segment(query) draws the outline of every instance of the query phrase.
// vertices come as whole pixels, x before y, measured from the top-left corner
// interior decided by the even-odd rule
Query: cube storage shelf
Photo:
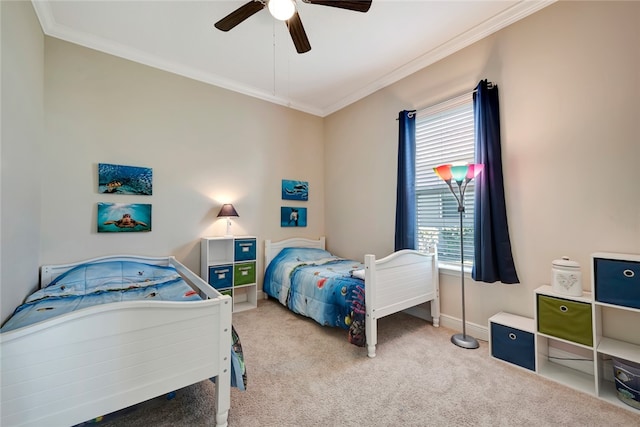
[[[613,358],[623,359],[635,364],[640,364],[640,299],[640,255],[608,253],[593,253],[592,258],[591,292],[583,292],[583,296],[569,296],[557,293],[548,285],[535,289],[535,319],[528,318],[507,313],[499,313],[489,319],[489,332],[491,353],[494,357],[534,371],[539,375],[602,399],[639,414],[640,410],[621,401],[618,397],[613,375]],[[531,359],[535,360],[533,370],[531,366]]]
[[[234,236],[228,237],[206,237],[201,239],[201,277],[220,292],[232,296],[233,312],[238,312],[257,307],[257,275],[256,271],[257,249],[257,238],[252,236]]]
[[[536,300],[536,360],[539,374],[574,388],[596,396],[626,409],[640,413],[640,411],[618,399],[613,374],[612,357],[619,358],[635,363],[640,363],[640,312],[640,255],[608,253],[593,253],[591,259],[591,292],[585,292],[579,297],[561,295],[554,292],[550,286],[543,286],[535,290]],[[583,362],[566,362],[549,357],[551,347],[565,348],[567,352],[587,356]],[[547,301],[556,302],[556,310],[549,309]]]

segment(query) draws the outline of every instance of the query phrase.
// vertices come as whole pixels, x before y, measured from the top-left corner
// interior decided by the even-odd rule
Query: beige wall
[[[66,262],[117,253],[174,255],[195,271],[200,271],[199,237],[225,234],[225,221],[215,218],[222,203],[232,202],[239,213],[232,230],[235,235],[257,235],[261,252],[264,238],[280,239],[297,235],[316,237],[324,234],[323,128],[321,118],[262,101],[44,36],[30,2],[2,2],[2,285],[1,322],[37,286],[39,265]],[[153,196],[106,195],[97,193],[97,164],[103,162],[153,168]],[[96,233],[97,202],[152,203],[153,230],[149,233]],[[281,179],[308,180],[311,196],[308,202],[285,202],[281,200]],[[303,206],[308,208],[308,226],[304,228],[280,228],[280,206]]]
[[[29,2],[2,2],[2,192],[1,197],[2,321],[37,284],[37,266],[114,253],[173,254],[198,272],[200,236],[224,234],[224,222],[214,219],[221,202],[233,201],[241,216],[235,221],[234,232],[278,240],[298,233],[311,238],[326,234],[329,248],[341,255],[359,259],[366,253],[385,255],[393,250],[398,110],[428,106],[473,88],[484,77],[500,85],[505,183],[512,241],[521,286],[467,283],[467,320],[485,327],[489,315],[502,310],[533,316],[532,289],[548,281],[551,260],[566,254],[582,263],[587,283],[589,254],[595,251],[640,252],[640,201],[636,188],[640,175],[636,163],[640,155],[639,133],[640,2],[559,2],[324,119],[270,104],[44,36]],[[110,196],[97,194],[97,163],[101,162],[153,167],[154,196]],[[153,204],[153,229],[152,233],[96,234],[96,203],[103,201]],[[310,182],[309,227],[290,229],[279,227],[280,179],[303,179]],[[454,322],[460,315],[459,275],[442,273],[443,314]],[[615,171],[616,178],[604,178],[601,171]]]
[[[583,268],[586,288],[590,286],[589,255],[596,251],[640,253],[640,199],[638,195],[640,147],[638,136],[640,132],[640,2],[558,2],[447,58],[330,116],[325,120],[326,144],[326,228],[329,246],[342,255],[359,258],[369,251],[381,256],[393,251],[397,145],[398,111],[427,106],[472,89],[478,81],[485,78],[498,84],[500,92],[503,158],[507,208],[514,257],[521,282],[518,286],[467,282],[467,321],[486,327],[488,317],[502,310],[533,317],[533,289],[549,282],[551,261],[565,255],[579,261]],[[460,317],[460,277],[454,273],[441,275],[442,310],[453,322]]]
[[[173,254],[191,268],[199,272],[200,236],[225,235],[226,222],[215,218],[222,203],[232,202],[241,216],[233,221],[232,232],[237,235],[257,235],[261,245],[264,238],[278,239],[295,234],[318,236],[324,233],[323,131],[322,119],[75,45],[48,37],[45,41],[46,161],[43,169],[44,181],[42,227],[42,258],[44,262],[62,262],[113,253],[127,253],[159,255]],[[96,233],[96,206],[98,202],[152,203],[152,231],[148,233]],[[97,192],[97,163],[112,163],[153,168],[153,196],[107,195]],[[311,199],[303,205],[308,208],[308,227],[295,229],[280,227],[280,206],[292,204],[281,200],[281,182],[283,178],[309,181]]]
[[[43,123],[43,83],[44,43],[42,30],[30,2],[11,2],[1,1],[0,5],[1,25],[1,136],[0,156],[1,160],[0,183],[0,322],[5,320],[22,301],[26,295],[36,287],[40,262],[41,165],[42,156],[41,152]]]

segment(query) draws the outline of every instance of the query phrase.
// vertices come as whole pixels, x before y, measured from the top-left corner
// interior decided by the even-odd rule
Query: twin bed
[[[226,426],[230,401],[232,345],[231,298],[219,293],[173,257],[111,256],[71,264],[42,266],[41,271],[41,289],[4,324],[0,338],[1,390],[1,426],[72,426],[207,379],[216,379],[215,409],[217,426]],[[94,305],[90,300],[98,296],[114,300],[118,303]],[[104,273],[107,265],[121,269],[118,274]],[[75,307],[67,308],[64,304],[72,293]],[[47,319],[48,313],[57,311],[64,313]],[[126,296],[130,291],[140,295]],[[176,285],[184,287],[171,290]]]
[[[1,400],[1,426],[75,425],[207,379],[216,382],[215,409],[217,427],[226,427],[230,405],[230,387],[245,381],[243,362],[232,349],[232,306],[230,297],[221,294],[173,257],[149,257],[118,255],[61,265],[46,265],[41,268],[40,290],[27,298],[0,330]],[[377,343],[377,319],[429,301],[434,325],[438,327],[440,314],[437,260],[435,253],[425,254],[403,249],[377,261],[373,255],[365,255],[364,263],[337,258],[325,250],[325,239],[292,238],[278,242],[265,241],[265,270],[264,292],[300,314],[312,317],[321,324],[349,329],[350,341],[367,348],[368,357],[374,357]]]
[[[262,291],[296,313],[312,318],[322,325],[339,327],[349,330],[349,341],[357,345],[366,346],[368,357],[375,357],[377,341],[377,320],[381,318],[429,301],[433,325],[438,327],[440,313],[438,271],[436,252],[425,254],[412,250],[401,250],[376,261],[375,255],[365,255],[363,263],[337,257],[326,251],[324,237],[317,240],[294,238],[276,242],[265,240],[265,278]]]

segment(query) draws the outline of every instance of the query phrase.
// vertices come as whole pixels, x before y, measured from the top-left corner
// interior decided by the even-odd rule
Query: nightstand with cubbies
[[[201,239],[201,277],[221,293],[232,297],[233,305],[233,311],[237,312],[257,307],[257,278],[256,274],[257,268],[256,264],[257,256],[257,238],[252,236],[230,237],[206,237]]]

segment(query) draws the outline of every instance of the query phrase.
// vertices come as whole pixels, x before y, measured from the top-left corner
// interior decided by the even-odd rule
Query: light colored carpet
[[[365,349],[353,346],[346,341],[346,331],[324,327],[289,312],[273,300],[260,301],[258,309],[234,314],[233,323],[241,338],[247,366],[248,390],[243,392],[232,389],[229,423],[230,427],[275,426],[336,426],[574,426],[640,426],[640,411],[629,411],[566,387],[490,357],[487,342],[475,350],[462,349],[450,343],[451,329],[436,328],[424,321],[402,313],[379,320],[379,340],[376,359],[367,358]],[[213,383],[205,381],[177,391],[176,399],[168,401],[163,397],[152,400],[114,419],[98,424],[106,427],[145,426],[213,426]]]

